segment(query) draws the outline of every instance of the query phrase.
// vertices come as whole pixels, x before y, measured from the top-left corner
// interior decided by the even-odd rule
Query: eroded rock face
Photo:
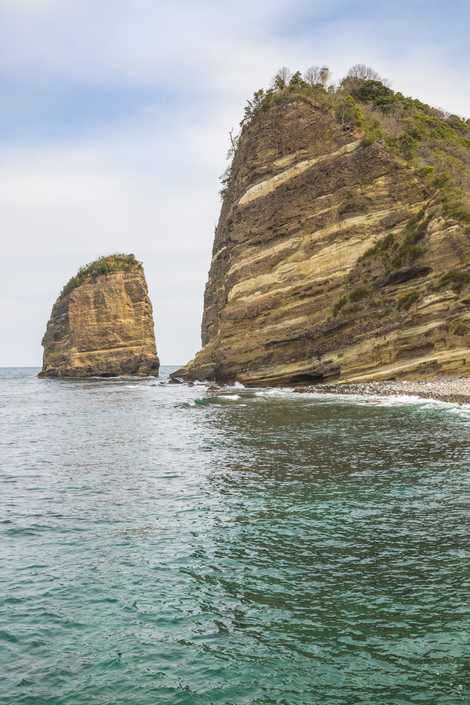
[[[159,365],[156,349],[152,308],[142,267],[129,270],[112,272],[90,277],[71,291],[59,297],[53,307],[51,316],[42,342],[44,349],[43,366],[40,377],[75,377],[131,375],[158,375]]]
[[[209,278],[206,288],[202,329],[203,348],[189,364],[174,375],[188,379],[237,380],[251,386],[421,377],[470,373],[470,293],[467,287],[454,286],[448,272],[457,273],[470,263],[470,238],[462,225],[443,214],[420,176],[404,161],[392,156],[380,142],[366,144],[359,130],[345,130],[326,109],[296,95],[275,103],[243,130],[216,232]]]

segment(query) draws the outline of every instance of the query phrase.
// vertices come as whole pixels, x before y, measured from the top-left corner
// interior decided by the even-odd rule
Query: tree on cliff
[[[289,83],[289,88],[294,89],[300,89],[307,86],[307,85],[306,81],[302,78],[302,75],[300,71],[296,71],[291,77]]]
[[[246,105],[244,109],[244,115],[242,120],[240,124],[242,126],[247,122],[249,122],[260,108],[261,108],[266,97],[270,92],[263,89],[260,89],[253,94],[253,98],[248,100]]]
[[[317,66],[311,66],[305,71],[304,75],[304,79],[306,83],[313,87],[317,86],[321,86],[325,88],[330,78],[330,69],[326,66],[321,67]]]
[[[350,68],[346,77],[343,82],[346,81],[373,81],[381,83],[385,85],[389,85],[389,81],[381,77],[379,73],[372,68],[364,64],[356,64]]]
[[[284,66],[279,69],[273,80],[273,85],[274,89],[281,90],[287,87],[292,77],[292,73],[288,67]]]

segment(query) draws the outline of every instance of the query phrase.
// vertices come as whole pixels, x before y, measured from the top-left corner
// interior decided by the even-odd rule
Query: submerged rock
[[[458,150],[458,167],[470,185],[470,126],[460,120],[456,126],[417,101],[413,102],[379,84],[396,113],[395,133],[385,139],[390,113],[372,103],[378,81],[362,81],[366,105],[352,96],[305,87],[268,92],[250,120],[243,126],[227,179],[205,295],[202,329],[202,350],[175,377],[259,385],[307,384],[331,381],[429,377],[439,374],[470,375],[470,315],[468,306],[470,281],[470,232],[461,207],[448,208],[452,197],[428,175],[439,167],[446,140]],[[410,119],[420,125],[435,124],[442,129],[420,134],[415,162],[407,157],[405,139],[399,141],[400,129],[406,137]]]
[[[121,375],[158,376],[159,362],[156,351],[152,308],[142,265],[133,255],[112,255],[98,260],[80,269],[78,274],[69,281],[54,304],[42,343],[44,348],[43,365],[40,377],[87,377],[94,376],[109,377]]]

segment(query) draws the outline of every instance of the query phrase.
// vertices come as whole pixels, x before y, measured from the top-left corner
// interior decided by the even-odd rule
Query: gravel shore
[[[387,381],[350,384],[325,384],[312,387],[299,387],[294,390],[300,392],[309,391],[328,394],[354,394],[387,396],[408,395],[458,404],[470,404],[470,378],[448,378],[443,377],[432,380],[414,381]]]

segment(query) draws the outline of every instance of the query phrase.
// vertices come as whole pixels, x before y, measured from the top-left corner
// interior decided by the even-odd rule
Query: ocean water
[[[470,572],[469,551],[470,409],[406,398],[397,399],[326,397],[272,390],[229,389],[211,397],[203,386],[164,385],[157,380],[38,381],[33,369],[0,370],[0,704],[14,705],[409,705],[462,705],[470,702]]]

